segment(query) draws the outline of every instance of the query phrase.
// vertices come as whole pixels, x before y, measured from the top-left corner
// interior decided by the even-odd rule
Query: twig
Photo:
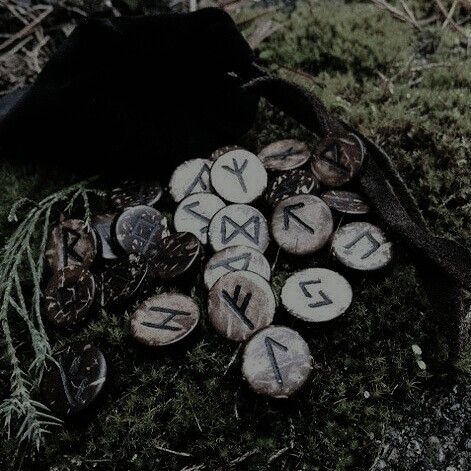
[[[452,28],[457,32],[464,36],[468,43],[471,36],[470,34],[469,34],[451,18],[449,18],[449,23]],[[443,15],[445,19],[448,19],[448,15],[449,13],[445,8],[441,1],[442,0],[435,0],[435,2],[442,15]]]
[[[235,361],[239,352],[241,348],[242,344],[239,344],[239,345],[236,349],[230,361],[226,367],[222,376],[224,377],[227,373],[230,368]]]
[[[445,20],[442,25],[442,29],[445,29],[450,21],[452,20],[455,10],[458,4],[458,0],[455,0],[452,5]]]
[[[385,10],[389,12],[395,17],[400,20],[408,23],[416,29],[420,31],[422,29],[421,27],[413,15],[405,14],[390,4],[385,0],[370,0],[379,8]],[[409,7],[405,7],[407,8],[406,13],[408,9],[410,11]],[[401,2],[403,6],[403,8],[405,3]]]
[[[192,457],[193,455],[189,453],[184,452],[180,452],[176,451],[166,448],[158,446],[155,446],[155,448],[161,451],[175,455],[179,456],[188,457]]]

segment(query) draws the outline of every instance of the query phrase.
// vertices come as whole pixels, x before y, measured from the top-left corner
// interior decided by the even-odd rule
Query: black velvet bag
[[[386,154],[361,133],[328,112],[316,97],[291,83],[269,75],[255,64],[252,52],[229,16],[220,10],[207,9],[190,14],[163,15],[154,17],[91,20],[78,27],[47,65],[32,86],[7,96],[0,101],[0,152],[5,158],[47,161],[77,171],[82,169],[89,173],[158,175],[164,182],[179,163],[189,158],[207,154],[221,145],[236,142],[252,125],[261,96],[321,137],[338,138],[348,131],[356,134],[365,146],[367,157],[357,182],[389,232],[403,242],[415,257],[427,293],[449,342],[451,360],[463,350],[468,334],[462,290],[471,290],[471,254],[455,242],[436,237],[430,232],[406,186]]]

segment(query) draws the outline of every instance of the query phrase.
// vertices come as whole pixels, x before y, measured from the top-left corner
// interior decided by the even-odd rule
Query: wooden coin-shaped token
[[[349,182],[357,175],[363,164],[365,153],[364,145],[356,135],[351,133],[344,135],[329,135],[321,142],[318,150],[311,160],[311,169],[315,176],[325,185],[331,187],[339,187]]]
[[[269,234],[266,220],[262,214],[256,209],[250,206],[242,204],[234,204],[222,208],[213,218],[210,224],[208,233],[210,244],[216,252],[230,246],[240,245],[252,247],[264,253],[269,243]]]
[[[219,279],[210,290],[208,296],[208,316],[214,328],[223,336],[234,341],[244,341],[257,331],[270,324],[273,320],[276,308],[276,303],[274,295],[269,283],[258,274],[246,271],[234,271],[226,274]]]
[[[283,305],[289,313],[296,317],[308,322],[324,322],[338,317],[348,309],[352,300],[352,290],[350,285],[346,279],[332,270],[320,268],[311,268],[300,271],[294,274],[287,279],[282,289],[281,298]]]
[[[273,214],[271,225],[273,236],[278,245],[285,251],[297,255],[302,255],[314,253],[322,248],[328,240],[332,233],[333,229],[333,221],[331,212],[328,206],[318,197],[311,195],[298,195],[286,199],[280,202],[276,207]]]
[[[392,243],[387,240],[385,235],[381,229],[374,225],[366,222],[353,222],[341,227],[335,234],[332,240],[332,250],[336,258],[345,265],[353,269],[365,271],[376,270],[385,266],[392,260]]]
[[[45,312],[50,322],[59,327],[68,327],[73,326],[87,318],[93,305],[95,297],[95,281],[93,276],[87,269],[80,267],[68,266],[56,272],[50,280],[46,288],[45,295]]]
[[[216,213],[226,205],[221,198],[213,194],[205,193],[197,193],[189,196],[180,202],[175,212],[174,219],[174,225],[176,230],[180,232],[190,232],[197,236],[203,244],[207,244],[208,240],[208,230],[210,221]]]
[[[97,215],[92,218],[92,225],[95,231],[98,236],[101,257],[106,260],[113,260],[118,257],[113,248],[113,244],[112,237],[111,233],[113,224],[116,218],[117,218],[117,214],[104,214],[100,215]]]
[[[274,206],[281,201],[291,196],[302,194],[318,193],[320,184],[314,175],[308,171],[300,169],[296,169],[274,176],[269,182],[265,194],[265,199],[270,206]]]
[[[170,345],[186,337],[196,326],[199,320],[200,315],[198,306],[192,298],[178,293],[163,293],[154,296],[145,301],[136,311],[133,316],[131,322],[131,330],[133,337],[141,343],[148,346],[155,347]]]
[[[105,358],[98,348],[90,344],[73,344],[55,355],[52,359],[47,361],[45,367],[40,387],[44,402],[55,413],[62,417],[73,415],[82,411],[91,405],[96,399],[102,390],[107,376],[107,366]]]
[[[166,235],[167,227],[166,218],[164,218],[160,212],[153,208],[146,206],[136,206],[127,209],[117,218],[115,229],[115,235],[118,245],[127,253],[138,253],[143,254],[155,248],[163,237]]]
[[[341,213],[356,215],[363,215],[368,213],[370,209],[368,205],[361,196],[354,192],[335,190],[330,190],[321,195],[321,199],[332,209]]]
[[[234,150],[222,155],[214,163],[211,170],[211,183],[218,194],[227,201],[235,203],[248,203],[253,201],[257,198],[262,195],[266,188],[267,182],[267,173],[261,162],[254,154],[242,149]]]
[[[212,161],[216,160],[223,155],[231,151],[241,149],[241,147],[237,145],[229,145],[217,149],[211,153],[210,158]]]
[[[123,182],[121,185],[113,189],[111,193],[111,200],[116,209],[123,210],[130,207],[143,205],[147,206],[151,206],[158,202],[163,194],[163,190],[161,184],[156,181],[152,182],[144,181],[129,180]]]
[[[62,222],[54,227],[48,239],[45,256],[51,270],[56,271],[68,266],[78,266],[89,267],[94,260],[97,253],[97,239],[94,231],[86,226],[82,220],[74,219],[69,219]]]
[[[278,171],[286,171],[300,167],[308,161],[311,155],[305,143],[292,139],[285,139],[272,143],[263,149],[258,156],[261,161],[267,170]]]
[[[212,189],[210,181],[210,174],[212,161],[205,159],[195,159],[184,162],[175,169],[170,180],[169,187],[170,193],[175,201],[179,202],[191,194],[204,192],[205,193],[211,193]]]
[[[204,275],[204,283],[209,290],[225,273],[241,270],[250,271],[258,274],[268,281],[271,279],[271,269],[267,260],[263,254],[254,248],[245,246],[232,246],[215,253],[206,264]]]
[[[312,369],[312,359],[308,344],[296,331],[282,326],[269,326],[256,334],[247,342],[243,355],[242,373],[249,385],[256,393],[275,398],[287,398],[300,389],[310,376]]]

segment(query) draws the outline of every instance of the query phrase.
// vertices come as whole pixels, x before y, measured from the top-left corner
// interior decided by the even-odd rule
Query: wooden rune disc
[[[213,194],[205,193],[195,193],[182,200],[176,209],[173,222],[176,230],[180,232],[190,232],[197,236],[203,245],[208,243],[208,230],[210,221],[216,213],[226,205],[221,198]]]
[[[96,287],[94,278],[90,271],[82,267],[74,266],[68,266],[57,271],[50,280],[45,291],[45,313],[50,322],[59,327],[68,327],[73,326],[87,318],[94,303]]]
[[[45,255],[48,264],[52,271],[57,271],[67,266],[82,266],[88,268],[93,262],[97,253],[97,239],[94,231],[86,227],[83,220],[73,219],[63,221],[53,228],[47,243]]]
[[[231,151],[235,150],[242,149],[240,146],[236,145],[229,145],[217,149],[211,153],[210,158],[212,161],[216,160],[221,156]]]
[[[191,194],[196,193],[212,193],[212,187],[210,181],[210,173],[213,162],[207,159],[193,159],[184,162],[175,169],[170,180],[169,186],[170,194],[177,203]]]
[[[209,240],[211,245],[216,252],[230,246],[241,245],[251,247],[256,249],[263,253],[269,245],[269,237],[268,226],[266,220],[260,211],[250,206],[242,204],[233,204],[225,207],[218,211],[211,221],[208,232]]]
[[[201,260],[202,248],[198,239],[194,234],[187,232],[178,232],[168,236],[163,239],[155,250],[155,254],[151,254],[149,264],[149,268],[154,272],[156,277],[162,279],[172,279],[182,275],[192,268],[193,266]]]
[[[146,253],[155,248],[166,234],[167,228],[166,218],[160,212],[153,208],[146,206],[136,206],[127,209],[118,217],[115,227],[115,234],[116,240],[120,247],[127,253]]]
[[[270,324],[273,320],[276,308],[276,300],[270,285],[266,280],[256,273],[245,271],[236,271],[225,274],[211,288],[208,295],[208,318],[218,333],[231,340],[238,341],[244,341],[260,329]]]
[[[225,200],[234,203],[248,203],[253,201],[257,198],[262,195],[266,188],[267,182],[267,172],[258,158],[253,154],[243,149],[237,149],[224,154],[215,161],[211,169],[211,183],[217,193]]]
[[[247,343],[243,354],[242,367],[242,373],[249,385],[256,393],[275,398],[287,398],[300,389],[306,382],[312,371],[312,359],[308,344],[296,331],[283,326],[269,326],[254,335]]]
[[[368,271],[380,269],[388,264],[392,258],[392,243],[387,240],[385,235],[381,229],[374,225],[366,222],[354,222],[342,226],[334,235],[332,242],[332,250],[334,255],[340,262],[349,267],[357,270]]]
[[[148,206],[152,206],[158,202],[163,194],[163,190],[161,184],[156,181],[151,182],[147,181],[126,180],[122,184],[111,191],[111,200],[115,208],[119,210],[123,210],[130,207],[143,205]]]
[[[285,251],[297,255],[302,255],[311,254],[321,249],[327,242],[333,231],[333,221],[331,212],[328,206],[318,197],[311,195],[298,195],[286,199],[280,202],[276,207],[272,216],[271,227],[273,236],[278,245]]]
[[[101,257],[106,260],[113,260],[119,258],[114,251],[113,246],[112,235],[112,227],[117,217],[117,214],[103,214],[99,215],[93,216],[92,221],[92,225],[98,237]]]
[[[310,268],[298,272],[289,277],[286,281],[282,289],[281,298],[283,305],[289,313],[298,318],[308,322],[321,322],[328,321],[337,317],[344,313],[350,306],[353,296],[351,287],[347,280],[339,274],[331,270],[322,268]]]
[[[96,399],[102,390],[107,376],[107,366],[105,358],[98,348],[90,344],[72,344],[46,362],[40,388],[44,403],[55,413],[62,417],[73,415],[82,411],[91,405]]]
[[[254,248],[245,246],[232,246],[215,253],[207,263],[204,272],[204,283],[209,290],[221,277],[227,273],[240,270],[250,271],[258,274],[268,281],[270,281],[271,275],[271,268],[267,260],[263,254]]]
[[[368,205],[360,195],[353,192],[337,190],[330,190],[321,195],[321,199],[332,209],[341,213],[356,215],[363,215],[369,213],[370,209]]]
[[[364,145],[356,135],[350,133],[342,136],[334,135],[327,136],[321,143],[318,150],[311,160],[311,169],[315,176],[325,185],[331,187],[339,187],[349,182],[357,175],[363,164],[365,153]]]
[[[200,317],[199,309],[197,304],[191,297],[176,293],[163,293],[151,297],[141,304],[132,317],[131,322],[131,333],[136,340],[145,345],[153,347],[158,347],[172,344],[186,337],[196,326]]]
[[[281,201],[291,196],[302,194],[318,193],[320,186],[319,182],[311,172],[301,169],[296,169],[274,176],[269,182],[265,194],[265,199],[270,206],[274,206]]]
[[[258,155],[259,158],[267,170],[278,171],[285,171],[297,168],[303,166],[308,161],[311,156],[309,149],[305,143],[292,139],[285,139],[272,143],[263,149]]]

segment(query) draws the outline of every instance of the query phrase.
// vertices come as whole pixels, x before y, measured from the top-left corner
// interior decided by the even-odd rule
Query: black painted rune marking
[[[275,346],[282,351],[287,352],[289,348],[272,338],[267,336],[265,339],[265,344],[268,356],[270,360],[270,363],[276,378],[277,383],[283,386],[283,380],[279,366],[275,355],[273,346]]]
[[[344,247],[346,249],[350,249],[354,246],[362,239],[366,237],[371,244],[373,246],[366,253],[362,255],[361,259],[363,260],[367,258],[377,251],[381,245],[374,237],[368,229],[367,231],[361,234],[351,242]]]
[[[334,167],[340,172],[344,174],[349,174],[349,171],[347,167],[345,167],[341,161],[340,155],[340,151],[337,144],[333,144],[323,152],[320,156],[320,158],[329,164]]]
[[[74,249],[75,245],[77,244],[80,239],[80,234],[75,230],[63,227],[62,231],[63,249],[63,256],[64,266],[68,266],[69,260],[69,256],[79,263],[83,263],[83,259]]]
[[[253,293],[247,293],[244,298],[241,305],[238,307],[238,302],[241,289],[241,285],[237,285],[232,298],[226,290],[222,290],[222,296],[224,300],[239,318],[250,330],[254,330],[254,325],[250,319],[246,316],[246,312],[251,298]]]
[[[227,258],[219,262],[213,264],[209,266],[210,269],[214,269],[219,267],[223,267],[229,271],[246,270],[248,269],[251,259],[252,253],[246,252],[239,255],[232,257]],[[236,262],[241,261],[239,260],[243,260],[242,268],[238,268],[231,265]]]
[[[313,234],[315,233],[314,229],[308,225],[298,216],[292,210],[299,209],[305,207],[305,203],[301,202],[291,205],[289,205],[283,208],[284,230],[289,230],[290,224],[290,219],[294,220],[303,227],[309,232]]]
[[[205,191],[208,189],[208,186],[203,179],[203,175],[206,173],[209,179],[210,171],[210,167],[205,163],[200,170],[191,184],[188,188],[185,194],[185,197],[191,194],[197,185],[199,184],[202,190]]]
[[[272,154],[268,157],[271,159],[278,159],[283,160],[288,157],[293,155],[297,154],[297,153],[294,147],[292,146],[287,149],[287,150],[277,153]]]
[[[327,296],[323,290],[319,290],[319,294],[324,300],[308,304],[308,307],[316,308],[328,305],[333,304],[333,301]],[[303,281],[299,282],[299,285],[304,295],[308,298],[312,298],[312,294],[307,290],[306,286],[314,284],[320,284],[322,280],[318,279],[319,280]]]
[[[207,217],[193,210],[193,208],[198,207],[200,204],[199,200],[194,202],[186,205],[183,208],[186,212],[192,215],[197,219],[205,223],[206,225],[200,229],[201,234],[202,233],[206,233],[208,230],[208,226],[210,222],[210,218]]]
[[[247,165],[248,161],[246,158],[240,167],[237,161],[234,157],[232,160],[234,168],[232,168],[226,165],[222,165],[222,168],[231,173],[237,177],[240,184],[244,193],[248,192],[247,191],[247,188],[243,177],[243,173]]]
[[[150,322],[142,322],[141,325],[157,329],[175,331],[179,331],[183,328],[168,325],[169,322],[177,316],[181,315],[184,316],[190,316],[190,313],[184,311],[167,308],[155,306],[150,307],[150,311],[159,312],[163,313],[168,315],[162,322],[158,324]]]
[[[147,251],[150,246],[156,245],[156,241],[154,239],[155,234],[160,230],[159,225],[155,224],[154,222],[150,222],[144,219],[139,219],[131,232],[132,236],[143,244],[143,252]]]
[[[257,216],[253,216],[244,223],[245,224],[240,225],[228,216],[224,215],[222,218],[221,231],[222,243],[226,244],[239,234],[240,234],[254,243],[257,244],[259,243],[260,226],[260,218]],[[254,227],[254,236],[251,235],[246,228],[253,223]],[[232,233],[227,236],[227,223],[229,223],[234,229]]]

